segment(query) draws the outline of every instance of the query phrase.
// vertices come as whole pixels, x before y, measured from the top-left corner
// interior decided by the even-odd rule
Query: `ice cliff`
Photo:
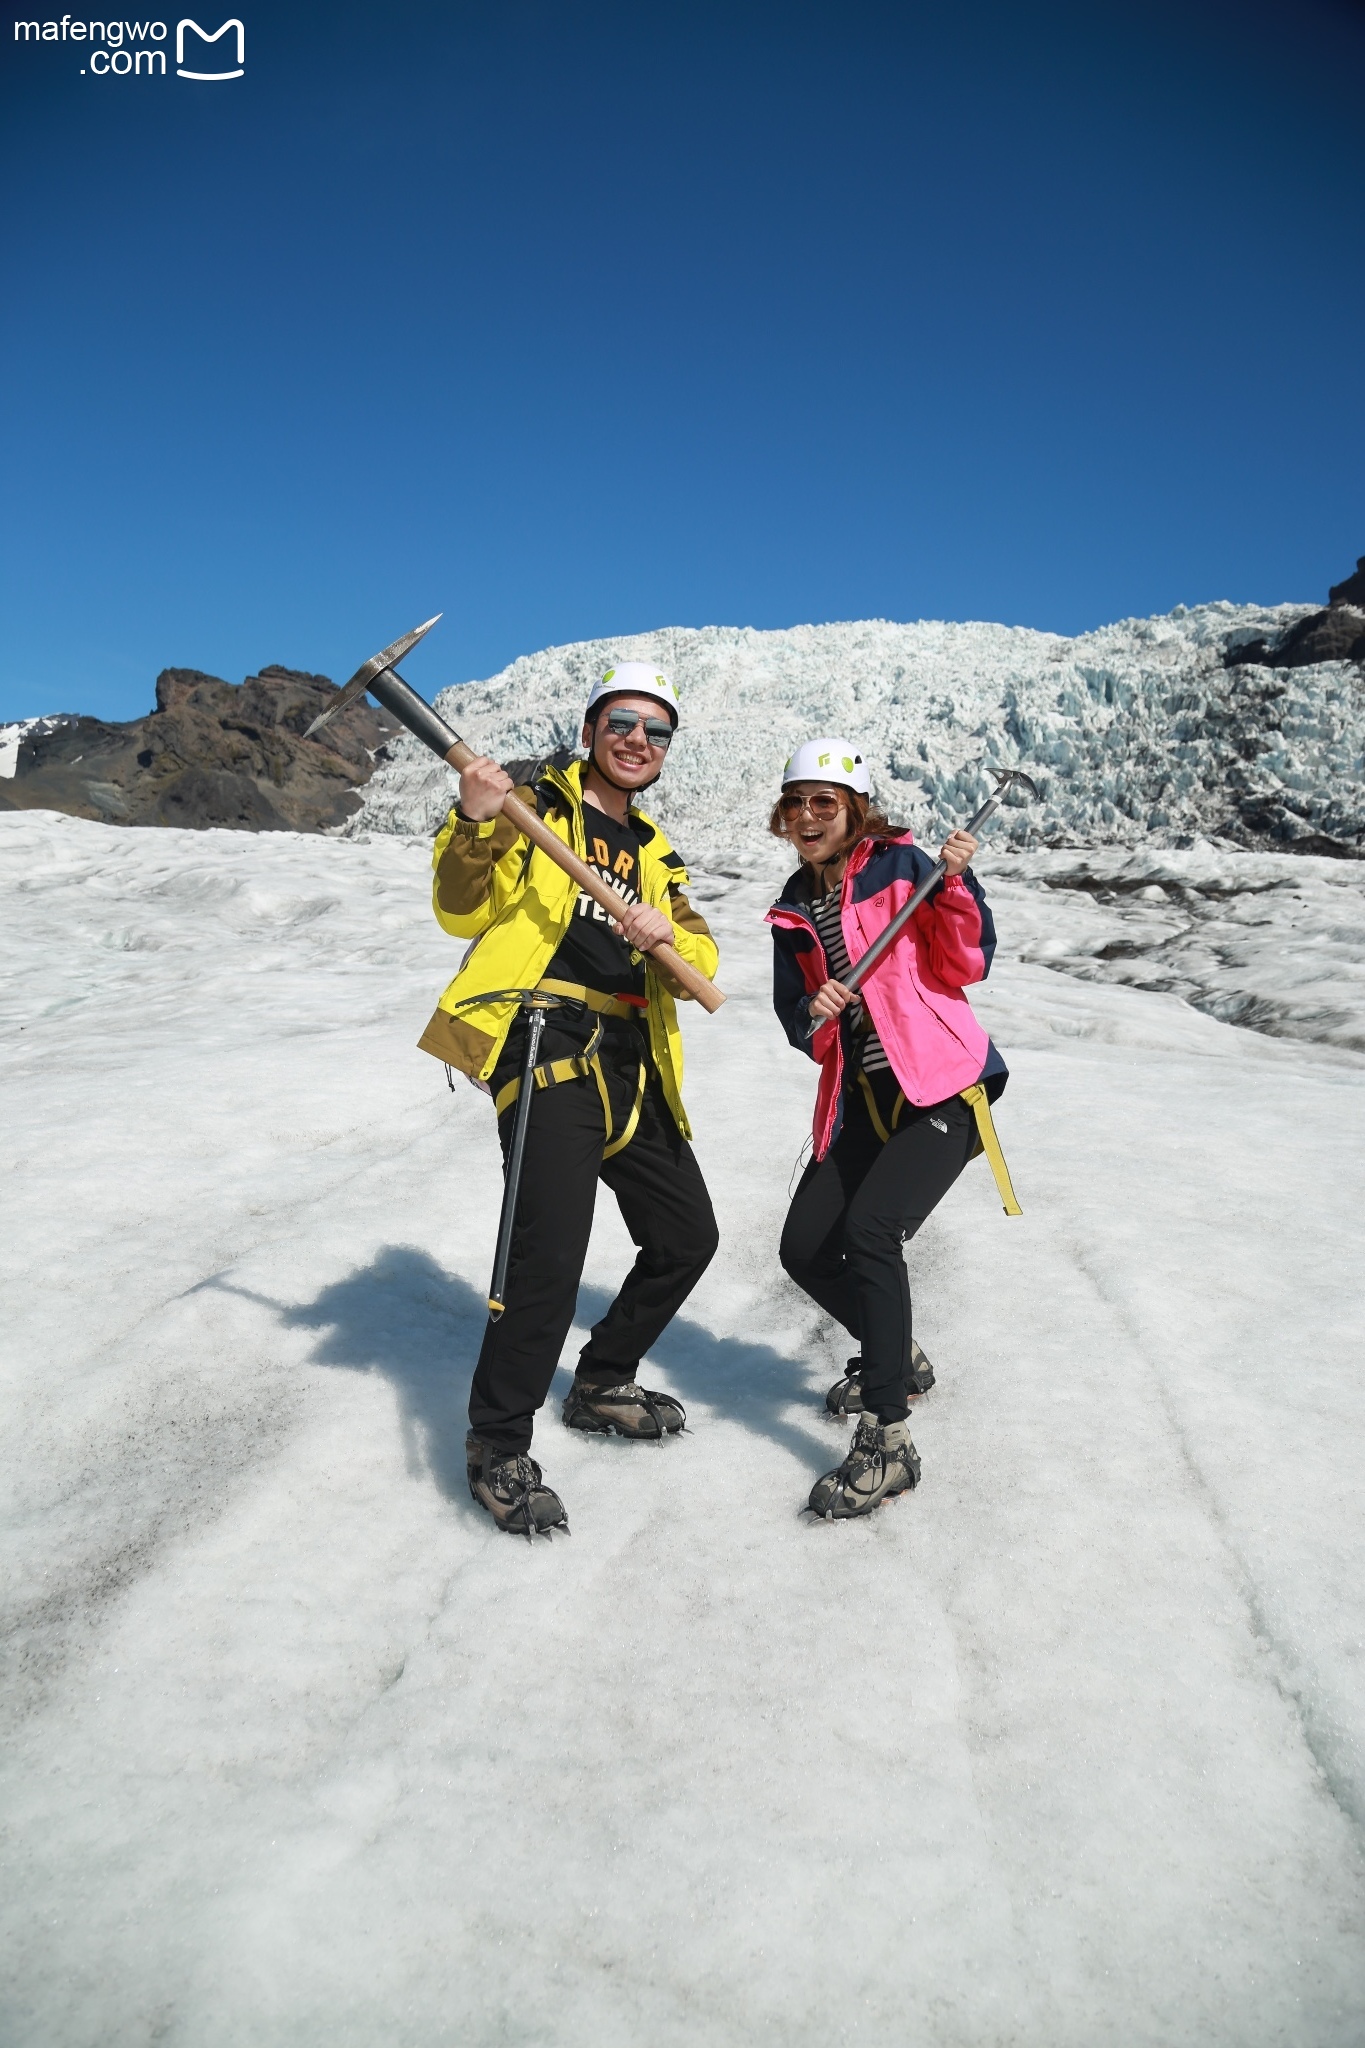
[[[651,806],[692,857],[714,858],[758,844],[783,763],[797,742],[825,730],[847,734],[869,755],[877,798],[927,840],[966,817],[990,788],[991,765],[1025,765],[1044,790],[1040,805],[1008,810],[996,833],[1016,846],[1222,846],[1356,856],[1365,853],[1365,673],[1347,659],[1294,668],[1252,665],[1315,607],[1210,604],[1107,626],[1075,638],[985,623],[862,621],[766,631],[732,627],[677,628],[552,648],[520,658],[497,676],[442,691],[437,705],[469,742],[506,760],[577,741],[589,682],[616,660],[656,660],[680,686],[683,724]],[[346,831],[431,832],[453,800],[455,777],[406,736],[392,744]]]

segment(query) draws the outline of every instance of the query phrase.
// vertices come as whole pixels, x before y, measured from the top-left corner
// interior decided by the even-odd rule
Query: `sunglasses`
[[[652,748],[666,750],[674,736],[673,726],[667,718],[645,717],[635,711],[623,709],[608,709],[606,716],[606,726],[613,735],[623,738],[632,734],[638,725],[643,727],[646,739]]]
[[[836,818],[844,807],[842,796],[830,791],[822,791],[809,796],[803,796],[795,793],[785,794],[779,799],[779,812],[784,821],[793,822],[807,809],[816,823],[827,823]]]

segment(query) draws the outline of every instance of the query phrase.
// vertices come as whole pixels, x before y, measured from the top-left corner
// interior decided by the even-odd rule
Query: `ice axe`
[[[499,1321],[505,1310],[512,1237],[524,1157],[531,1099],[534,1092],[534,1073],[549,1002],[532,994],[525,1006],[527,1028],[520,1075],[520,1082],[507,1161],[493,1272],[487,1303],[491,1321]]]
[[[946,860],[940,857],[900,910],[843,979],[841,985],[854,993],[880,963],[908,925],[916,911],[947,872]],[[1041,795],[1031,778],[1020,769],[988,771],[995,775],[998,788],[962,829],[974,838],[1001,806],[1011,786],[1018,784],[1036,801]],[[823,1024],[834,1019],[811,1019],[805,1036],[813,1037]]]
[[[373,656],[359,668],[327,711],[314,721],[302,737],[309,739],[326,723],[367,692],[448,765],[459,773],[478,756],[445,722],[396,672],[395,664],[413,649],[439,618],[440,613]],[[623,898],[561,840],[535,811],[510,792],[503,801],[502,815],[562,869],[614,919],[627,907]],[[707,1011],[715,1013],[727,998],[667,942],[649,949],[653,958]]]

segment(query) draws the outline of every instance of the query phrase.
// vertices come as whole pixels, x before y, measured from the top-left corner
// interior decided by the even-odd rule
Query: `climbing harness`
[[[613,1132],[613,1112],[599,1050],[604,1033],[603,1017],[628,1018],[648,1010],[648,1000],[644,997],[607,995],[579,984],[549,978],[541,981],[525,1001],[526,1008],[543,997],[556,1007],[581,1004],[600,1018],[582,1053],[531,1067],[531,1078],[538,1090],[573,1079],[592,1077],[598,1089],[604,1112],[606,1138],[603,1159],[612,1158],[629,1144],[638,1126],[648,1074],[644,1059],[639,1062],[633,1103],[622,1130]],[[495,1112],[499,1116],[520,1098],[524,1076],[513,1077],[494,1097]]]
[[[496,1322],[505,1311],[507,1273],[533,1092],[574,1079],[594,1078],[603,1107],[605,1138],[603,1160],[613,1157],[629,1144],[638,1127],[647,1080],[647,1062],[640,1058],[632,1107],[620,1132],[613,1131],[613,1112],[600,1052],[607,1017],[624,1019],[648,1010],[647,997],[608,995],[579,984],[547,977],[531,989],[520,988],[481,993],[452,1007],[503,1000],[519,1002],[528,1022],[521,1072],[500,1089],[494,1099],[496,1117],[515,1106],[493,1272],[488,1298],[489,1317]],[[596,1015],[598,1021],[581,1053],[546,1062],[537,1059],[548,1011],[581,1006]]]
[[[970,1159],[985,1154],[991,1167],[1006,1215],[1019,1215],[1023,1213],[1014,1192],[1008,1169],[993,1122],[989,1100],[985,1087],[979,1083],[959,1092],[973,1113],[977,1135]],[[863,1093],[871,1122],[878,1137],[885,1143],[897,1128],[907,1100],[903,1091],[898,1092],[888,1127],[879,1113],[872,1087],[866,1074],[860,1070],[857,1077]]]

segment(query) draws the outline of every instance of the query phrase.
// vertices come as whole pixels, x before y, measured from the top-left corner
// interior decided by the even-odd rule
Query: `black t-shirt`
[[[580,983],[605,994],[645,994],[645,973],[642,959],[632,966],[630,946],[614,932],[608,913],[581,889],[567,933],[544,972],[547,978]],[[640,844],[630,823],[621,824],[589,803],[583,809],[587,862],[629,905],[641,901],[638,884]]]

